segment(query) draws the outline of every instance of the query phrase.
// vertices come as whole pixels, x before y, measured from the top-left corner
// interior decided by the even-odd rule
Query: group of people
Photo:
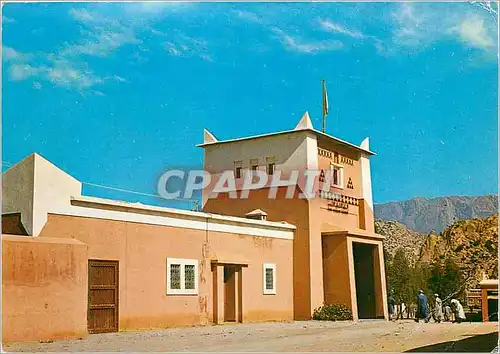
[[[430,311],[430,307],[426,296],[425,295],[423,290],[420,290],[416,300],[417,306],[414,321],[419,322],[421,318],[426,323],[428,323],[432,317],[435,322],[439,323],[442,321],[452,321],[452,314],[454,318],[454,322],[459,323],[467,319],[462,305],[457,299],[453,299],[448,303],[443,304],[443,302],[439,296],[439,294],[434,294],[435,305],[432,311]],[[396,304],[394,297],[393,291],[391,291],[388,301],[390,318],[392,320],[395,314]]]

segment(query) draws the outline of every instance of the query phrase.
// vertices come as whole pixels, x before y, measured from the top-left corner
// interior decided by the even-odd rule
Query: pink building
[[[85,337],[88,333],[229,322],[282,321],[311,318],[313,310],[325,303],[343,304],[351,308],[354,318],[387,318],[386,290],[381,236],[374,233],[370,170],[368,139],[357,146],[314,130],[307,113],[294,130],[221,142],[205,131],[205,169],[216,179],[226,170],[238,175],[246,170],[260,170],[268,174],[289,173],[293,170],[317,169],[332,178],[326,192],[314,191],[320,198],[300,199],[301,185],[294,186],[291,200],[285,197],[290,186],[276,188],[276,199],[268,198],[269,186],[250,191],[247,199],[233,199],[223,193],[210,199],[211,185],[204,192],[202,213],[82,196],[80,182],[39,155],[33,154],[3,173],[2,253],[3,269],[3,341],[13,341]],[[239,181],[235,193],[244,193]]]

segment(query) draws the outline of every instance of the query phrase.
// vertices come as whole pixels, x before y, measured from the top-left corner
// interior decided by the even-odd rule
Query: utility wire
[[[156,194],[141,192],[120,188],[99,184],[88,182],[81,182],[82,184],[100,188],[117,191],[127,193],[145,196],[158,198],[163,199],[160,195]],[[188,202],[191,203],[191,209],[196,210],[194,211],[199,211],[199,201],[195,199],[179,198],[174,198],[169,200]],[[6,161],[2,161],[2,165],[10,167],[15,165]]]
[[[83,184],[101,188],[113,190],[123,192],[128,192],[128,193],[141,195],[155,197],[162,198],[160,195],[141,192],[130,190],[119,188],[103,185],[87,182],[80,182]],[[182,200],[187,200],[192,201],[189,199],[179,199]],[[175,200],[180,200],[178,199],[177,199]]]
[[[133,194],[146,196],[158,198],[163,199],[160,195],[135,191],[126,189],[109,186],[105,185],[97,184],[89,182],[81,182],[82,184],[101,188],[106,189],[122,192]],[[198,211],[199,207],[198,200],[194,199],[190,199],[174,198],[169,200],[180,201],[182,201],[191,203],[191,209]]]

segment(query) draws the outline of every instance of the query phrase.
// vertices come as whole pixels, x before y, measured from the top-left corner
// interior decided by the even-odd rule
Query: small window
[[[263,288],[264,286],[263,293],[266,295],[275,295],[276,293],[276,268],[275,264],[265,263],[263,269],[263,281],[264,279]]]
[[[273,175],[275,170],[275,164],[273,163],[272,163],[268,164],[268,166],[267,171],[268,175]]]
[[[235,161],[235,178],[238,179],[242,177],[242,162],[240,161]]]
[[[267,173],[269,175],[273,175],[275,171],[275,158],[273,157],[266,157]]]
[[[190,259],[183,259],[167,258],[167,295],[198,295],[198,261]]]
[[[258,170],[259,165],[258,164],[258,159],[251,159],[250,162],[250,166],[252,173]]]
[[[343,167],[338,165],[331,164],[330,166],[331,170],[331,185],[339,188],[343,188]]]

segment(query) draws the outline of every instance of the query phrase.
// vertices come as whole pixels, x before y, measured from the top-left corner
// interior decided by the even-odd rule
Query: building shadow
[[[499,337],[498,332],[494,332],[486,334],[477,335],[459,340],[440,343],[416,348],[406,351],[407,352],[477,352],[484,352],[491,353],[494,348],[497,347]]]

